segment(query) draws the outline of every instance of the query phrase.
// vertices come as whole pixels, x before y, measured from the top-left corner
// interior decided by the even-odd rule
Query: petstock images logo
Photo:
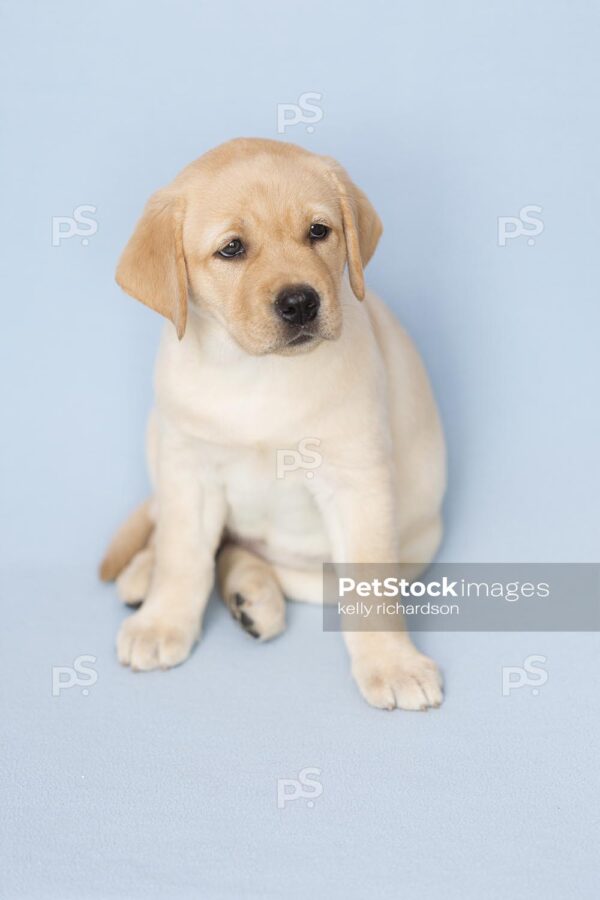
[[[324,603],[323,608],[323,626],[326,631],[371,631],[402,630],[406,627],[413,631],[571,631],[580,632],[600,630],[600,564],[542,563],[449,564],[435,563],[420,573],[418,566],[397,564],[336,564],[326,563],[323,570]]]

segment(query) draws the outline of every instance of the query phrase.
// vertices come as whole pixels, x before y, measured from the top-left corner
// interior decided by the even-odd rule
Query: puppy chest
[[[228,511],[227,527],[233,533],[247,539],[271,540],[282,535],[303,540],[322,531],[320,513],[312,496],[302,481],[277,470],[276,458],[264,459],[255,458],[227,468],[223,474]]]

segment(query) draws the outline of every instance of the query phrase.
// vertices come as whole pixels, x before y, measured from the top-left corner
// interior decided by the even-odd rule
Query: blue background
[[[368,283],[394,307],[427,360],[450,442],[450,485],[442,559],[464,561],[593,561],[598,559],[599,334],[598,129],[600,13],[593,2],[302,2],[65,2],[1,2],[2,323],[0,342],[2,512],[0,542],[2,590],[4,896],[31,898],[341,896],[479,897],[592,896],[597,836],[588,810],[598,799],[598,768],[591,737],[598,734],[598,647],[595,635],[422,635],[419,643],[443,664],[449,686],[445,707],[429,715],[384,714],[365,707],[350,680],[339,636],[321,633],[318,610],[290,608],[290,632],[270,646],[254,646],[213,603],[201,646],[187,664],[174,672],[135,676],[116,664],[113,638],[123,614],[113,589],[96,584],[94,568],[116,523],[148,491],[142,441],[160,320],[120,292],[113,279],[116,260],[148,195],[208,148],[239,134],[283,138],[338,158],[374,202],[386,229],[368,273]],[[294,777],[307,765],[322,769],[323,794],[310,809],[303,800],[277,810],[275,779]],[[51,696],[51,668],[89,653],[97,657],[98,680],[86,696],[79,687]],[[502,697],[501,666],[520,665],[529,654],[546,655],[549,678],[537,695],[527,688]],[[323,114],[310,133],[302,123],[277,133],[277,104],[295,103],[304,92],[319,92]],[[52,244],[52,219],[86,203],[96,207],[97,233]],[[527,205],[540,206],[543,229],[530,246],[525,235],[498,246],[498,216],[516,216]]]

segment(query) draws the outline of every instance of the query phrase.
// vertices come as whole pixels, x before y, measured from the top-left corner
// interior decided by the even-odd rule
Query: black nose
[[[318,313],[320,305],[320,299],[317,293],[307,285],[295,285],[282,290],[276,298],[275,307],[280,317],[289,324],[296,325],[303,325],[314,320]]]

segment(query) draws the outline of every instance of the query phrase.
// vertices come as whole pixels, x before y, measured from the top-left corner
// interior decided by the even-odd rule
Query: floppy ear
[[[365,288],[363,270],[373,255],[383,230],[382,223],[374,208],[363,191],[354,184],[341,166],[335,164],[332,173],[337,189],[342,215],[344,234],[346,245],[348,269],[351,287],[357,299],[364,300]]]
[[[124,291],[172,321],[180,340],[184,335],[187,316],[188,288],[186,265],[183,249],[182,235],[184,208],[182,199],[166,190],[160,190],[151,197],[120,259],[116,273],[116,281]]]

